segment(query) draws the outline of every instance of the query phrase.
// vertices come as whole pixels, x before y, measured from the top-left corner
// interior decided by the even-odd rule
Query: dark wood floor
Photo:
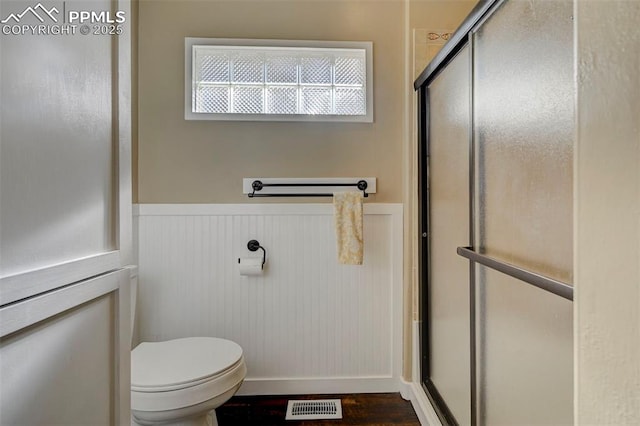
[[[238,396],[234,397],[216,410],[219,426],[236,425],[258,425],[262,426],[283,425],[295,426],[300,425],[389,425],[420,426],[419,421],[410,402],[403,400],[398,393],[384,393],[381,394],[309,395],[267,396]],[[342,420],[323,420],[285,421],[288,399],[301,399],[305,400],[322,399],[341,399],[343,416]]]

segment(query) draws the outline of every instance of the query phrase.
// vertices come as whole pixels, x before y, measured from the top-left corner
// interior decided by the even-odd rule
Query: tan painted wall
[[[241,178],[246,177],[296,177],[373,176],[378,178],[378,192],[370,202],[403,202],[405,212],[405,277],[404,376],[411,378],[411,327],[417,299],[414,295],[416,263],[415,218],[417,187],[414,93],[412,85],[418,69],[423,68],[438,48],[413,45],[414,30],[455,30],[477,1],[427,0],[324,0],[199,1],[139,0],[139,129],[134,170],[134,201],[142,203],[240,203],[249,201],[241,192]],[[186,36],[201,37],[261,38],[374,41],[374,84],[375,120],[374,124],[209,122],[185,121],[183,117],[184,40]],[[259,201],[283,202],[276,198]],[[287,198],[286,202],[305,200]]]
[[[575,311],[575,425],[640,425],[640,130],[640,78],[638,74],[640,67],[640,1],[577,1],[578,118],[575,169]]]
[[[442,38],[429,37],[429,33],[441,34],[455,31],[463,20],[477,3],[477,0],[446,0],[442,1],[426,0],[409,0],[410,10],[409,25],[414,35],[414,50],[413,61],[414,79],[422,71],[440,49],[446,40]]]
[[[242,177],[332,177],[369,176],[378,178],[378,192],[370,202],[402,202],[402,166],[404,81],[404,6],[402,1],[267,1],[187,1],[141,0],[139,8],[139,104],[138,201],[142,203],[240,203],[249,201],[241,192]],[[375,120],[374,124],[341,123],[239,122],[185,121],[184,116],[184,40],[186,36],[199,37],[259,38],[325,40],[372,41],[374,46],[374,105]]]

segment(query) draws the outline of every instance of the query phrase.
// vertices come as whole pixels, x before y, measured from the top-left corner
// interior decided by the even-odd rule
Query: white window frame
[[[186,37],[185,45],[185,120],[192,120],[255,121],[308,121],[331,122],[364,122],[372,123],[374,118],[373,85],[373,42],[331,41],[276,40],[264,39],[236,39],[200,38]],[[193,56],[194,46],[284,47],[339,49],[364,49],[366,57],[366,113],[362,115],[330,115],[320,114],[316,115],[304,114],[253,114],[231,113],[207,113],[193,112],[193,92],[194,88],[193,75]]]

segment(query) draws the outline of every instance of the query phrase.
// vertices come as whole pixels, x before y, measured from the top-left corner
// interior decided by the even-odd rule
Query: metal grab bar
[[[258,179],[252,182],[252,188],[253,192],[248,194],[248,198],[261,197],[322,197],[333,196],[333,193],[294,193],[260,194],[255,192],[261,190],[265,187],[325,187],[348,186],[352,186],[363,192],[363,197],[368,197],[369,194],[366,191],[368,184],[364,179],[354,183],[264,183]]]
[[[573,301],[573,287],[560,281],[537,274],[518,267],[475,252],[472,247],[457,247],[457,254],[470,260],[525,282],[529,284],[557,295],[569,300]]]

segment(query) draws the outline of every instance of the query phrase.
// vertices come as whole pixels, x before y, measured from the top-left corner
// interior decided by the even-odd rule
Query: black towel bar
[[[252,181],[253,192],[248,194],[248,198],[261,197],[318,197],[333,196],[333,193],[292,193],[270,194],[259,194],[255,191],[260,191],[265,187],[325,187],[348,186],[356,187],[363,192],[363,197],[368,197],[366,190],[368,186],[367,181],[361,180],[355,183],[264,183],[259,180]]]

